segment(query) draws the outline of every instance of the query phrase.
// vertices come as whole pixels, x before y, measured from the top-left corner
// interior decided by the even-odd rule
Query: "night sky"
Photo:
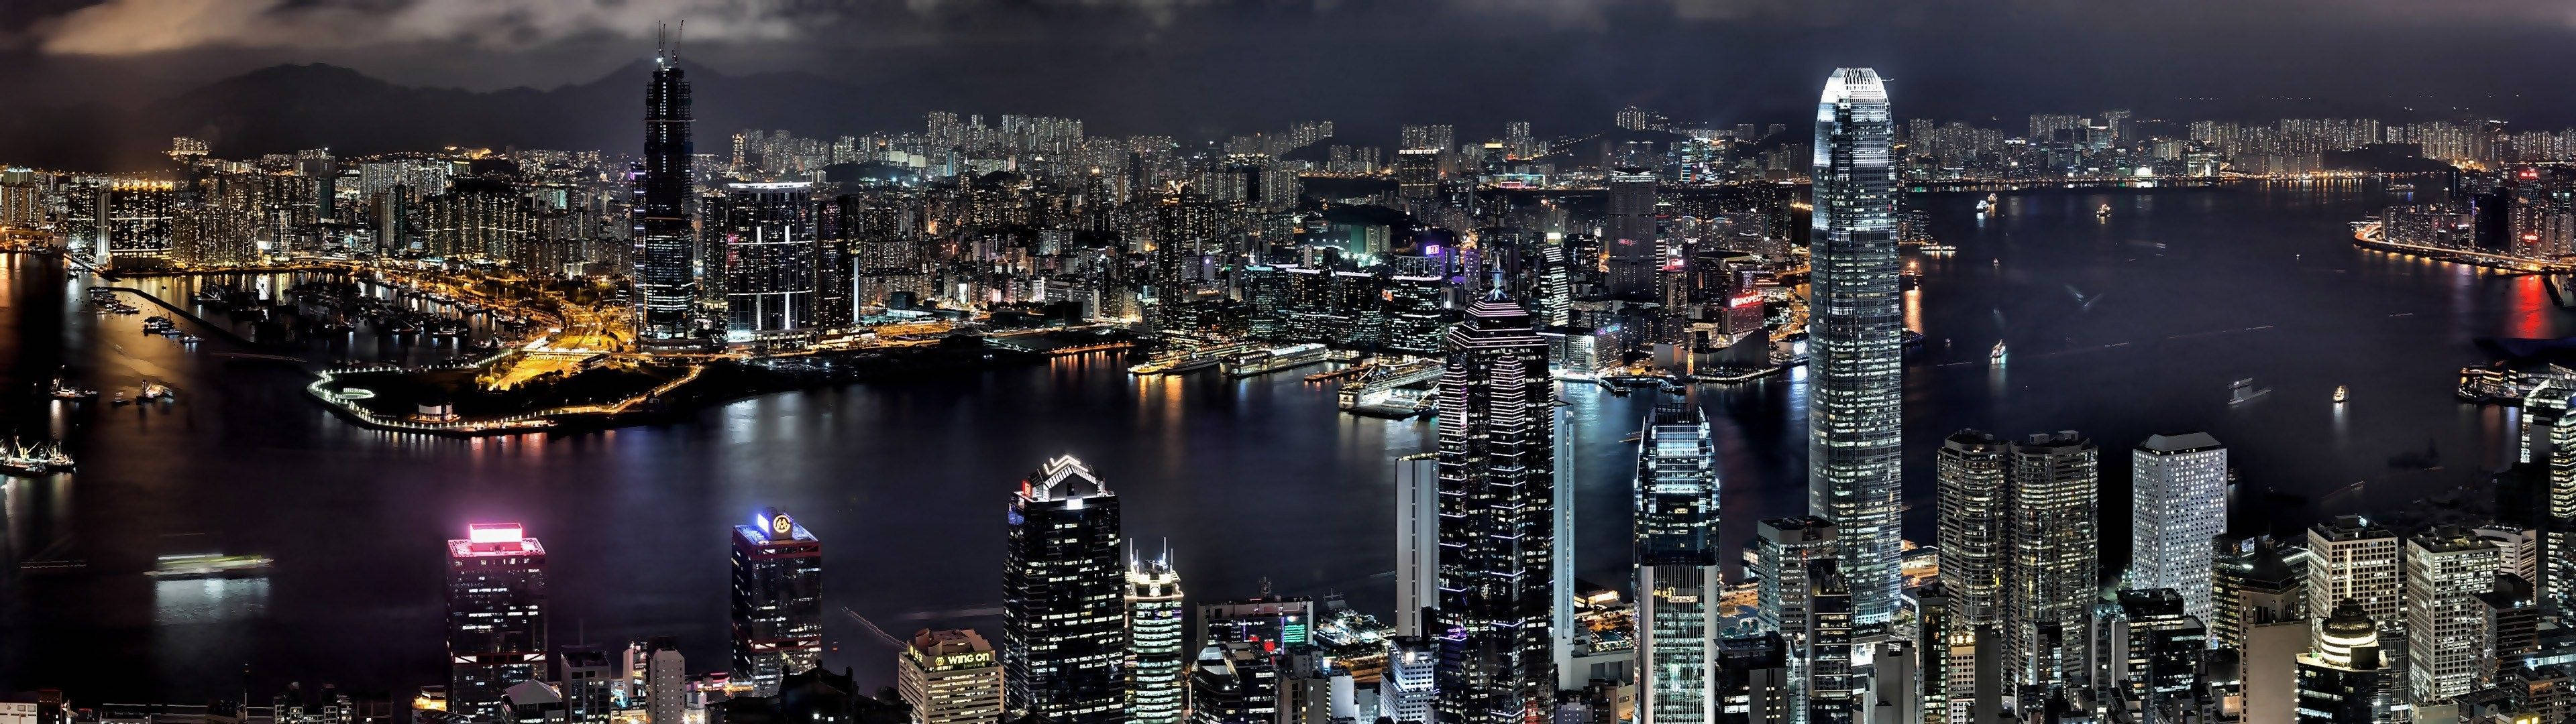
[[[1900,1],[1866,0],[278,0],[10,0],[0,4],[0,91],[43,104],[141,103],[274,63],[328,62],[401,84],[486,90],[585,83],[650,54],[655,21],[686,19],[688,56],[726,74],[795,70],[830,78],[893,118],[935,109],[1082,117],[1095,133],[1161,133],[1200,138],[1322,117],[1348,125],[1343,135],[1390,133],[1396,123],[1454,122],[1462,138],[1494,136],[1505,119],[1535,120],[1541,136],[1596,131],[1620,105],[1636,104],[1688,121],[1796,122],[1832,66],[1873,66],[1890,79],[1900,117],[2002,118],[1989,125],[2020,129],[2022,114],[2134,107],[2144,116],[2268,118],[2346,114],[2500,117],[2550,129],[2576,123],[2576,95],[2563,92],[2576,61],[2576,2],[2553,0]]]

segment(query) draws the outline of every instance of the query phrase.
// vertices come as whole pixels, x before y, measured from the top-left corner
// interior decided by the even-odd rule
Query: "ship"
[[[72,386],[64,375],[58,374],[50,383],[47,393],[50,397],[59,400],[76,400],[95,399],[99,391]]]
[[[2348,401],[2348,390],[2346,386],[2338,385],[2333,392],[2332,399],[2334,403],[2339,405]]]
[[[2257,387],[2253,378],[2245,378],[2231,384],[2230,391],[2229,404],[2233,405],[2249,402],[2268,394],[2272,391],[2270,387]]]
[[[2097,219],[2107,220],[2112,214],[2112,207],[2108,204],[2104,202],[2097,210]]]
[[[1979,214],[1984,214],[1989,212],[1992,208],[1990,202],[1986,200],[1979,200],[1975,206],[1975,212]]]
[[[1991,350],[1989,359],[1991,364],[1996,365],[2004,364],[2007,360],[2007,348],[2004,341],[1998,340]]]
[[[158,579],[188,579],[231,578],[264,575],[274,562],[269,557],[258,555],[229,555],[218,553],[159,555],[154,569],[146,572],[146,576]]]
[[[172,388],[157,382],[147,382],[140,388],[138,400],[147,401],[170,401],[175,399],[175,392]]]
[[[2385,187],[2385,191],[2396,192],[2410,192],[2415,190],[2415,185],[2408,182],[2399,182],[2390,184]]]
[[[0,449],[0,472],[14,475],[37,476],[70,470],[76,466],[74,460],[55,443],[38,443],[31,445],[13,439],[4,449]]]

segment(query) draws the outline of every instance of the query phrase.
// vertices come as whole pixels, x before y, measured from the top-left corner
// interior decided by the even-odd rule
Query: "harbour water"
[[[552,635],[558,645],[676,634],[694,669],[724,669],[729,528],[763,505],[793,513],[826,543],[827,666],[852,668],[867,686],[891,683],[894,637],[924,626],[998,628],[1005,502],[1020,477],[1051,455],[1077,454],[1098,469],[1123,501],[1126,533],[1144,546],[1170,544],[1191,598],[1340,593],[1364,612],[1392,606],[1392,458],[1429,448],[1429,425],[1339,414],[1330,386],[1302,382],[1302,370],[1228,381],[1216,372],[1136,379],[1110,356],[1066,357],[1044,366],[762,396],[706,409],[683,423],[563,436],[453,440],[359,430],[301,396],[302,374],[270,361],[219,356],[220,339],[190,349],[140,332],[141,316],[93,316],[54,261],[0,256],[0,389],[23,391],[71,364],[80,384],[110,392],[162,380],[180,391],[169,405],[60,404],[12,393],[0,407],[23,435],[64,439],[83,465],[76,473],[9,481],[0,497],[8,574],[0,601],[0,690],[78,683],[81,701],[194,701],[300,682],[396,694],[443,680],[441,542],[474,521],[519,520],[548,546]],[[2359,182],[2118,192],[2036,191],[2005,195],[1994,214],[1973,212],[1983,193],[1922,196],[1953,255],[1918,259],[1926,283],[1909,295],[1908,322],[1927,336],[1906,367],[1908,537],[1929,543],[1932,450],[1950,430],[2086,431],[2103,447],[2105,562],[2126,560],[2128,449],[2150,433],[2207,430],[2229,445],[2243,480],[2237,530],[2293,529],[2325,514],[2385,508],[2476,481],[2497,462],[2506,411],[2455,402],[2451,388],[2476,336],[2564,336],[2572,327],[2536,279],[2353,249],[2345,223],[2396,197]],[[1726,541],[1747,540],[1757,520],[1805,510],[1803,376],[1700,391],[1717,433]],[[1624,582],[1632,432],[1653,399],[1576,388],[1580,572],[1592,582]],[[266,578],[159,581],[142,575],[159,555],[216,552],[272,556]],[[351,356],[438,359],[453,353],[366,341]],[[2229,383],[2250,377],[2273,393],[2230,406]],[[2430,447],[2439,465],[2392,467],[2390,457]],[[1998,339],[2012,350],[2003,367],[1986,361]]]

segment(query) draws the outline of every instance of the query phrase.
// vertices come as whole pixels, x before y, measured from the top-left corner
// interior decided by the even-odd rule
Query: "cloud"
[[[794,37],[806,12],[791,13],[787,0],[410,0],[398,3],[366,0],[108,0],[37,24],[32,33],[40,50],[56,55],[127,55],[208,48],[357,48],[391,43],[446,42],[500,50],[524,49],[584,35],[649,36],[659,21],[686,21],[688,38],[711,40],[768,40]]]

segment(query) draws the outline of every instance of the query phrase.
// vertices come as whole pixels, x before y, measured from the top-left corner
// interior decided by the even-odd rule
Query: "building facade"
[[[503,716],[502,699],[510,685],[547,678],[546,554],[538,539],[524,536],[522,527],[514,522],[470,525],[467,538],[447,540],[449,562],[446,589],[449,712],[492,720]]]
[[[1010,508],[1004,591],[1006,709],[1066,724],[1124,724],[1126,707],[1124,667],[1127,641],[1119,500],[1087,465],[1069,455],[1053,459],[1025,479]]]
[[[2211,540],[2225,532],[2227,517],[2227,450],[2209,434],[2196,432],[2178,435],[2152,435],[2133,450],[2132,587],[2140,589],[2172,589],[2181,595],[2186,613],[2205,622],[2211,620],[2213,609]]]
[[[1901,593],[1900,477],[1902,340],[1903,322],[1895,223],[1897,200],[1889,99],[1880,78],[1871,68],[1836,69],[1825,84],[1816,119],[1812,192],[1809,438],[1810,514],[1835,521],[1841,572],[1851,587],[1855,619],[1862,624],[1884,623],[1896,615]]]
[[[1720,623],[1716,602],[1724,593],[1719,564],[1719,483],[1711,431],[1696,402],[1684,400],[1659,403],[1644,426],[1635,484],[1634,545],[1639,699],[1637,722],[1644,724],[1712,724],[1717,716],[1710,675]]]
[[[1437,703],[1442,724],[1510,724],[1551,703],[1557,690],[1551,631],[1556,539],[1552,382],[1548,373],[1545,342],[1534,331],[1531,315],[1517,303],[1490,298],[1473,303],[1447,334],[1447,363],[1438,384],[1438,460],[1442,502],[1440,596],[1433,634],[1457,639],[1458,657],[1444,656]]]
[[[1003,667],[991,646],[974,630],[922,630],[914,635],[897,663],[897,691],[918,724],[998,724],[1002,717],[1004,704]]]
[[[735,526],[733,538],[731,612],[733,643],[732,674],[749,679],[760,696],[773,696],[784,676],[820,667],[823,649],[822,556],[820,541],[794,519],[772,507],[758,512],[751,524]]]

